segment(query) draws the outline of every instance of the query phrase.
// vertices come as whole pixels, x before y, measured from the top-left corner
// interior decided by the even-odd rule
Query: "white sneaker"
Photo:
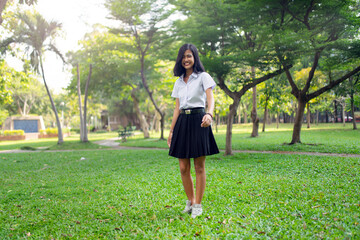
[[[196,218],[196,217],[201,215],[203,211],[202,208],[201,204],[195,204],[193,205],[192,206],[192,211],[191,216],[192,218]]]
[[[183,213],[191,213],[192,210],[191,201],[187,200],[186,203],[185,210],[184,208]]]

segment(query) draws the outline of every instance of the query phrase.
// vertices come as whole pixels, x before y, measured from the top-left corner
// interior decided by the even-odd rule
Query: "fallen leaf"
[[[76,221],[76,224],[80,224],[80,221]]]
[[[184,218],[180,216],[179,219],[183,221],[184,221]]]
[[[172,208],[172,206],[166,205],[165,208]]]
[[[26,236],[30,237],[31,235],[31,233],[29,231],[27,234],[26,232]]]
[[[319,208],[320,206],[321,205],[318,205],[310,207],[314,209],[315,208]]]
[[[258,234],[267,234],[265,232],[261,231],[259,232],[256,233]]]
[[[92,191],[97,192],[99,191],[95,189]]]
[[[123,231],[122,227],[117,227],[114,229],[118,231],[122,230]]]
[[[171,223],[175,220],[173,219],[171,219],[170,218],[169,223]]]
[[[121,216],[123,216],[122,212],[118,211],[117,213]]]

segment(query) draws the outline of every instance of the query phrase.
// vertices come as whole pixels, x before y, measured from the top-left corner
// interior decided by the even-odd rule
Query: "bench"
[[[132,126],[130,127],[126,127],[122,130],[119,130],[118,133],[118,137],[122,139],[122,142],[126,142],[126,138],[134,135],[134,131],[136,130],[136,126]]]

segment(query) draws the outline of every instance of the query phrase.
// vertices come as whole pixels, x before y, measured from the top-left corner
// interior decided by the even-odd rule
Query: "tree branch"
[[[310,70],[308,78],[306,83],[304,87],[301,92],[302,94],[306,94],[306,93],[309,89],[310,88],[310,84],[313,79],[315,71],[318,65],[318,63],[320,56],[320,51],[317,51],[315,54],[314,60],[311,70]]]
[[[233,99],[235,98],[235,93],[230,90],[225,83],[224,78],[220,76],[221,77],[217,76],[219,82],[218,84],[221,89],[230,97]]]
[[[352,76],[359,72],[360,72],[360,66],[359,66],[352,71],[348,73],[342,77],[336,80],[331,82],[326,86],[325,86],[314,92],[306,95],[307,99],[310,100],[314,98],[331,89],[347,79]]]
[[[281,74],[285,71],[288,71],[292,66],[293,65],[288,65],[283,68],[279,69],[274,72],[268,74],[262,77],[255,79],[250,83],[246,84],[239,92],[235,92],[237,93],[237,96],[241,96],[245,94],[246,91],[253,87],[254,87],[259,84],[269,79]]]

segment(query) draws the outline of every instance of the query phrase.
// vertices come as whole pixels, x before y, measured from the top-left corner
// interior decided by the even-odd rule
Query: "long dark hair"
[[[186,50],[191,50],[194,58],[194,62],[193,71],[196,73],[206,72],[200,60],[197,48],[192,44],[184,44],[184,45],[180,47],[174,68],[173,73],[174,71],[174,76],[180,76],[186,73],[186,71],[184,67],[182,65],[182,61],[184,54]]]

